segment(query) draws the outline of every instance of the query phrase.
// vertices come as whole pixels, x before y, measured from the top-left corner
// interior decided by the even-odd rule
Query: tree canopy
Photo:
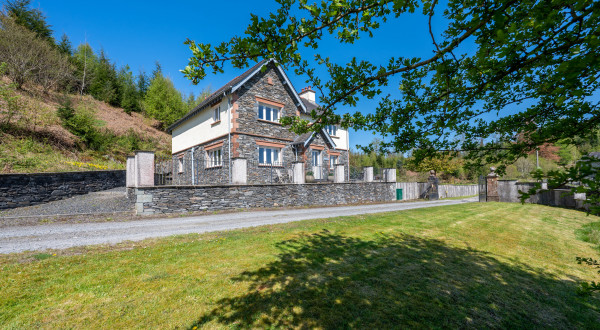
[[[600,122],[597,94],[599,85],[600,57],[596,55],[600,45],[600,2],[583,0],[521,1],[450,0],[442,6],[437,0],[412,1],[356,0],[336,0],[310,4],[305,0],[278,0],[279,8],[265,17],[252,16],[244,35],[235,36],[217,45],[186,40],[193,55],[182,72],[196,84],[209,72],[220,73],[228,62],[237,68],[244,68],[261,59],[272,58],[280,65],[306,77],[308,83],[320,93],[321,112],[313,113],[314,125],[294,117],[281,120],[297,131],[314,130],[331,123],[339,123],[343,126],[377,131],[383,135],[382,149],[400,152],[411,150],[417,159],[444,153],[466,152],[470,162],[512,162],[543,144],[569,140],[598,126]],[[412,13],[421,13],[428,23],[432,54],[429,58],[407,57],[400,53],[389,57],[386,64],[377,64],[367,59],[354,57],[348,63],[338,63],[318,51],[320,46],[335,37],[340,44],[351,44],[361,37],[372,37],[382,25]],[[374,113],[337,114],[336,108],[355,105],[362,98],[380,100]],[[392,78],[399,79],[398,92],[391,95],[383,95],[382,89]],[[442,34],[432,33],[432,22],[448,22]],[[318,66],[325,67],[327,74],[317,75]]]

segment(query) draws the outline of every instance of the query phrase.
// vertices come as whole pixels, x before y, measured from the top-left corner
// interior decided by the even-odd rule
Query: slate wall
[[[76,195],[97,191],[105,190],[117,187],[124,187],[126,180],[126,170],[111,170],[109,171],[97,171],[50,173],[14,174],[0,174],[0,209],[5,209],[38,204],[67,198]]]
[[[212,186],[165,186],[137,188],[135,191],[136,203],[137,214],[173,213],[235,209],[300,206],[333,205],[391,201],[395,200],[395,183],[372,182],[374,183],[279,184],[268,185]]]

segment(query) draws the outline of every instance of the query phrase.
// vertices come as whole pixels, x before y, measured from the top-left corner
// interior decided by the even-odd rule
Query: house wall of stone
[[[284,78],[279,74],[277,69],[272,64],[267,66],[266,72],[260,72],[254,76],[242,87],[236,93],[235,99],[236,107],[235,111],[234,132],[247,133],[261,136],[272,137],[293,141],[297,136],[287,128],[277,123],[270,122],[259,120],[258,116],[259,104],[257,97],[284,105],[280,111],[280,117],[287,116],[294,116],[298,114],[299,109],[293,97],[290,88],[283,84]]]

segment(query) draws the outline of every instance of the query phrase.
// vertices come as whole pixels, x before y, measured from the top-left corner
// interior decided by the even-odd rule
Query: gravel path
[[[81,214],[98,214],[126,212],[132,212],[134,208],[132,203],[126,197],[126,187],[121,187],[108,190],[90,193],[83,195],[78,195],[65,199],[42,204],[11,209],[0,211],[0,217],[6,218],[19,217],[68,215]]]
[[[394,211],[475,202],[478,198],[468,198],[460,200],[423,201],[406,203],[392,203],[336,207],[245,212],[175,218],[156,219],[124,222],[86,223],[76,224],[60,224],[5,227],[0,232],[0,253],[4,254],[9,253],[50,249],[61,249],[79,246],[101,244],[112,244],[127,241],[139,241],[147,238],[160,237],[182,234],[229,230],[240,228],[290,222],[302,220]]]

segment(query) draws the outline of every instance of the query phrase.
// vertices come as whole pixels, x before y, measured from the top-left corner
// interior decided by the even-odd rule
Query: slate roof
[[[214,92],[198,105],[180,119],[170,126],[167,130],[167,132],[171,132],[177,126],[189,118],[193,116],[206,107],[212,105],[221,100],[225,92],[230,91],[233,86],[241,82],[249,76],[256,70],[265,64],[270,60],[263,59],[245,72],[230,81]]]
[[[319,106],[317,104],[310,101],[306,99],[302,98],[302,101],[307,109],[308,113],[310,113],[313,109],[317,109]]]

